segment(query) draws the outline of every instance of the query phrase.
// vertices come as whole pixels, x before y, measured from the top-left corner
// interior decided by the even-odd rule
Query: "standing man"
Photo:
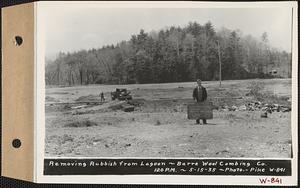
[[[207,99],[207,95],[206,88],[204,88],[201,84],[201,80],[199,79],[197,79],[197,84],[198,86],[194,89],[193,94],[193,99],[197,101],[198,102],[202,102],[206,100]],[[206,119],[201,119],[203,120],[203,124],[207,124]],[[197,119],[196,122],[198,124],[200,124],[200,119]]]
[[[101,102],[104,102],[105,101],[104,94],[102,91],[100,95],[101,97]]]

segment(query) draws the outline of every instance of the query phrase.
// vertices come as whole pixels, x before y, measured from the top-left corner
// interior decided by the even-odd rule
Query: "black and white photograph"
[[[231,157],[286,158],[291,157],[291,138],[292,64],[291,53],[292,13],[290,8],[244,8],[240,9],[228,8],[105,8],[81,8],[59,9],[48,17],[46,29],[46,47],[45,82],[46,86],[45,105],[46,127],[45,156],[116,157],[188,157],[196,158],[207,157],[227,158]]]
[[[43,36],[44,62],[43,80],[38,81],[44,88],[44,128],[44,133],[40,136],[42,144],[37,146],[45,158],[44,167],[44,175],[65,175],[59,170],[50,171],[59,167],[70,169],[66,175],[118,174],[120,175],[135,174],[136,166],[148,166],[153,172],[182,174],[187,171],[197,176],[208,169],[192,168],[200,161],[167,163],[171,165],[192,167],[188,169],[159,168],[165,165],[163,160],[180,159],[203,160],[202,166],[228,167],[218,171],[215,175],[269,174],[265,173],[265,168],[269,170],[275,164],[253,161],[247,162],[248,159],[277,160],[278,169],[268,171],[282,174],[277,176],[290,176],[295,169],[290,165],[297,151],[294,144],[296,137],[295,111],[297,67],[295,60],[295,7],[267,4],[256,5],[250,4],[222,4],[189,2],[176,4],[175,2],[163,3],[110,3],[115,6],[109,6],[105,3],[48,3],[42,10],[43,19],[37,22],[43,26],[41,32]],[[118,165],[127,170],[114,169],[89,171],[85,174],[70,170],[72,166],[76,168],[90,166],[112,167]],[[226,160],[205,163],[206,159]],[[87,163],[80,161],[85,159],[96,159]],[[135,159],[139,162],[129,162],[124,159]],[[257,183],[263,184],[264,180],[256,179]],[[283,179],[276,179],[276,183],[280,183]],[[57,162],[64,158],[67,162]],[[279,165],[290,166],[285,169]],[[243,170],[236,167],[250,168]]]

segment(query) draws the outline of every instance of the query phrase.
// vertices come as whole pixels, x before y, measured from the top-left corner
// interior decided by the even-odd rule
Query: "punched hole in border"
[[[23,42],[23,40],[21,36],[15,36],[14,43],[16,46],[20,46]]]
[[[15,148],[20,148],[21,146],[21,140],[19,139],[14,139],[12,142],[12,146]]]

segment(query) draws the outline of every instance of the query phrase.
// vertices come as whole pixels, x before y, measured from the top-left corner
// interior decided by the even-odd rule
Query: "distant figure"
[[[101,97],[101,102],[104,102],[105,101],[104,94],[102,91],[100,95]]]
[[[206,100],[207,98],[207,93],[206,88],[204,88],[201,84],[201,80],[199,79],[197,79],[197,84],[198,86],[194,89],[193,94],[193,99],[197,101],[198,102],[202,102]],[[201,119],[203,120],[203,124],[207,124],[207,123],[206,119]],[[200,119],[197,119],[196,122],[198,124],[200,124]]]

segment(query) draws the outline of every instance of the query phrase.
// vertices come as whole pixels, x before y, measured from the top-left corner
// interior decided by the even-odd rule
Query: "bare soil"
[[[223,81],[221,89],[217,81],[202,82],[208,92],[208,100],[212,101],[215,107],[213,119],[209,120],[207,125],[195,124],[195,120],[187,120],[187,104],[193,103],[192,94],[195,83],[142,84],[130,85],[97,85],[56,88],[52,87],[46,88],[46,127],[45,156],[116,157],[184,157],[188,158],[209,157],[235,157],[282,158],[291,156],[291,112],[275,112],[268,114],[268,118],[261,118],[261,111],[230,111],[219,108],[223,106],[238,106],[257,100],[264,103],[275,103],[281,105],[290,105],[291,89],[291,79],[272,79],[268,80],[245,80]],[[131,91],[133,98],[130,104],[135,106],[135,112],[125,112],[121,110],[120,105],[124,104],[124,101],[111,101],[109,93],[117,88],[126,88]],[[264,86],[259,96],[249,96],[250,85],[254,82],[263,84]],[[106,100],[104,103],[100,103],[99,93],[104,92]],[[90,101],[92,103],[80,103]]]

